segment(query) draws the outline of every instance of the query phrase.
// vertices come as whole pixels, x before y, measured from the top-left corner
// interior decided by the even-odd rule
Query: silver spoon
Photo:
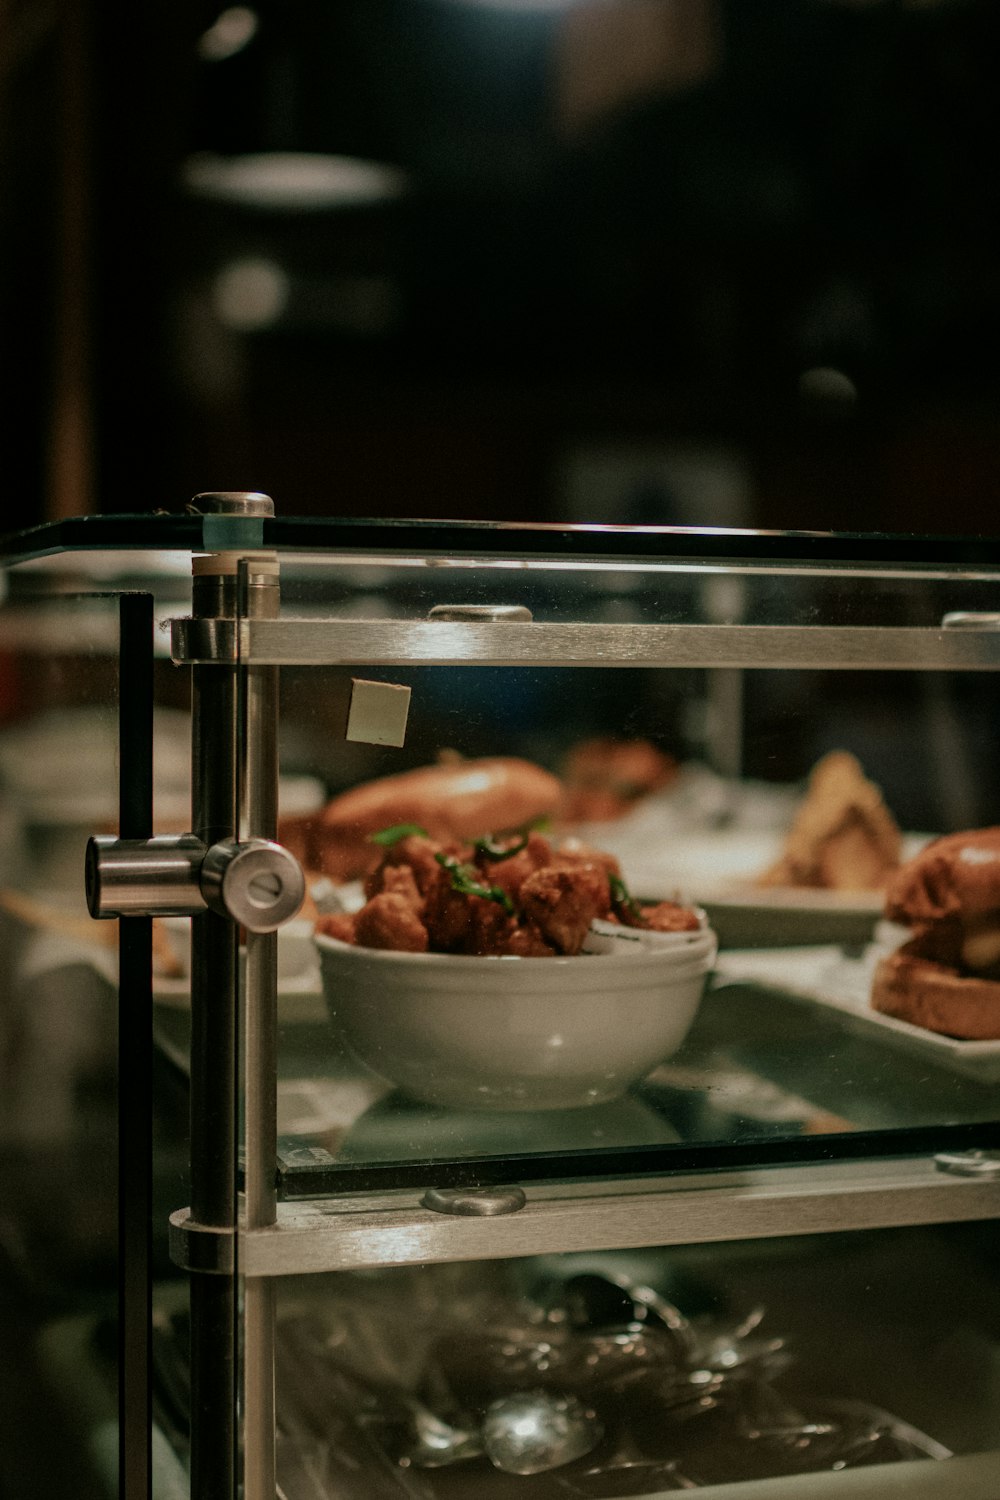
[[[683,1356],[687,1359],[696,1354],[697,1340],[693,1327],[681,1311],[652,1288],[618,1273],[602,1272],[581,1273],[568,1278],[559,1289],[559,1296],[572,1324],[577,1327],[598,1327],[613,1323],[628,1323],[651,1318],[668,1330],[674,1337]]]
[[[445,1467],[484,1454],[483,1444],[477,1432],[461,1424],[452,1424],[439,1417],[420,1402],[408,1397],[400,1399],[409,1412],[414,1440],[403,1455],[410,1463],[422,1468],[434,1468]]]
[[[487,1407],[482,1426],[483,1450],[496,1468],[512,1474],[531,1475],[561,1467],[591,1452],[603,1438],[604,1428],[594,1412],[573,1396],[558,1395],[542,1389],[501,1396]]]

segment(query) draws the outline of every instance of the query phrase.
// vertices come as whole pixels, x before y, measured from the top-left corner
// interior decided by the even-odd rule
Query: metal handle
[[[193,915],[209,908],[238,922],[251,933],[274,932],[299,911],[305,894],[305,878],[296,858],[281,845],[264,839],[226,840],[208,848],[195,835],[187,834],[140,840],[123,840],[98,834],[88,841],[86,860],[86,884],[88,907],[93,918],[104,919],[131,916]]]
[[[192,914],[205,910],[206,902],[200,888],[200,871],[206,852],[205,844],[192,834],[176,836],[160,836],[145,840],[130,840],[101,835],[91,837],[87,844],[85,874],[87,904],[92,918],[107,919],[128,916],[155,916]]]

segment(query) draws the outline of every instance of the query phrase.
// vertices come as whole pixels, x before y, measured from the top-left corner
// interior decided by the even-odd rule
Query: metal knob
[[[305,879],[299,863],[282,845],[262,839],[227,841],[212,846],[206,853],[201,871],[201,888],[207,904],[213,909],[234,919],[252,933],[274,932],[299,911],[305,895]]]
[[[305,894],[305,878],[296,858],[280,844],[261,839],[223,841],[209,848],[193,834],[130,841],[99,835],[89,839],[86,858],[86,891],[90,916],[101,919],[135,916],[195,915],[208,907],[235,920],[252,933],[274,932],[299,911]]]

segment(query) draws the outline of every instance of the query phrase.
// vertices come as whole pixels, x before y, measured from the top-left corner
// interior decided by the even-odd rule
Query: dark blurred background
[[[282,513],[644,521],[910,531],[993,532],[1000,463],[1000,290],[996,79],[1000,10],[993,0],[283,0],[225,7],[203,0],[0,0],[0,340],[7,372],[2,439],[8,483],[4,527],[77,512],[179,509],[196,490],[251,487],[273,493]]]

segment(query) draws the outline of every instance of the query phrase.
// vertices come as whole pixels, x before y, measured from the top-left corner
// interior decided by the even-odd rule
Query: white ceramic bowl
[[[363,1064],[417,1101],[463,1109],[534,1110],[589,1106],[616,1098],[679,1048],[695,1016],[717,948],[710,930],[699,944],[613,955],[531,958],[398,953],[352,946],[323,935],[316,936],[326,1008],[337,1037]]]

